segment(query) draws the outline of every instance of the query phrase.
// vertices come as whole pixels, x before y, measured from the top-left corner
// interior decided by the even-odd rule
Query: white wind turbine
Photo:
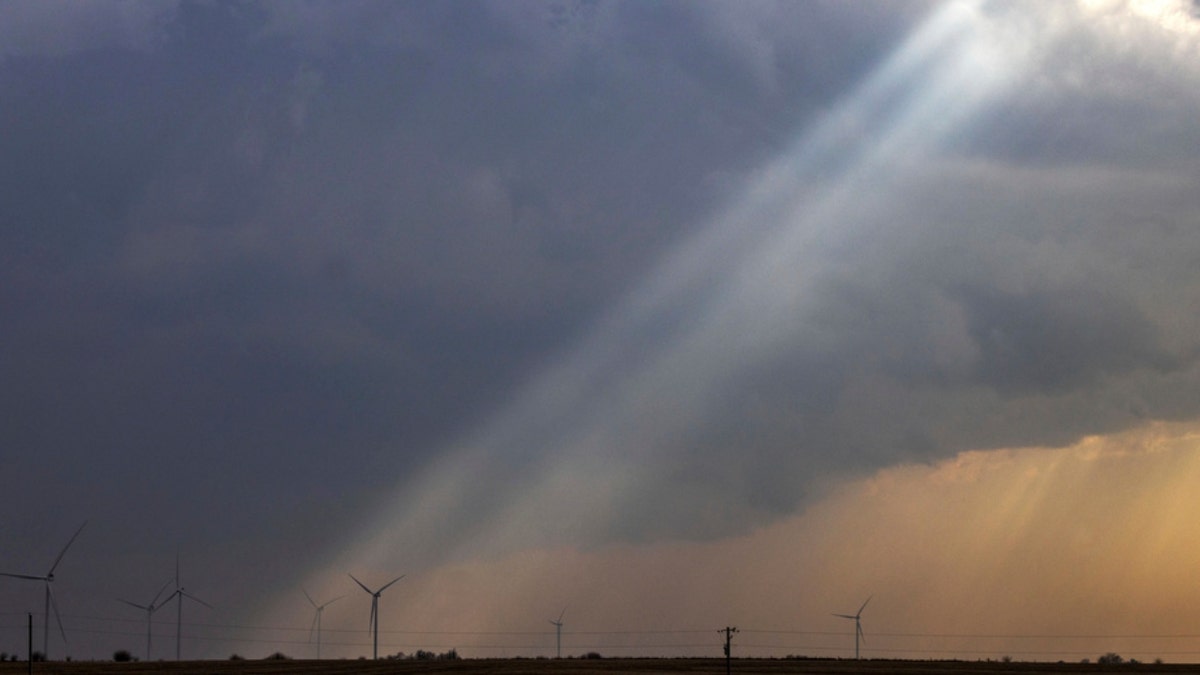
[[[832,615],[843,618],[855,620],[855,659],[859,660],[859,645],[860,637],[865,643],[865,637],[861,625],[861,614],[873,596],[870,596],[859,608],[855,615],[837,614]]]
[[[315,609],[315,613],[312,625],[310,628],[310,642],[314,628],[316,633],[317,643],[316,658],[320,661],[321,655],[321,619],[323,611],[326,607],[344,596],[339,596],[320,605],[317,604],[307,593],[305,589],[301,588],[306,598]]]
[[[177,554],[175,580],[175,589],[171,594],[167,596],[159,606],[165,605],[173,599],[177,601],[177,623],[176,646],[176,661],[181,660],[182,611],[183,601],[186,598],[199,603],[211,609],[213,607],[197,597],[186,592],[180,584],[179,577],[179,559]]]
[[[556,658],[561,658],[561,629],[563,625],[562,619],[565,614],[566,607],[564,607],[557,620],[550,620],[548,621],[556,627]]]
[[[151,602],[147,605],[140,605],[124,599],[118,599],[118,601],[145,611],[147,620],[147,631],[146,662],[151,661],[152,614],[162,606],[157,602],[170,583],[169,579],[160,589]]]
[[[379,599],[383,591],[395,583],[402,579],[405,575],[399,576],[378,589],[379,590],[373,591],[351,574],[348,575],[367,593],[372,596],[372,601],[369,628],[373,634],[373,659],[378,659],[378,633],[379,629],[378,610]]]
[[[11,573],[0,573],[0,576],[4,576],[21,579],[39,581],[43,581],[45,586],[45,601],[43,635],[43,655],[48,661],[49,657],[48,648],[49,618],[52,608],[65,644],[67,640],[59,611],[53,593],[51,585],[54,579],[54,572],[66,552],[87,524],[86,520],[70,539],[57,556],[45,575],[31,575]]]

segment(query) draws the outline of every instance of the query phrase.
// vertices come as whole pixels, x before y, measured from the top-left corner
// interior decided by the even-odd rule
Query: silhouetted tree
[[[1101,664],[1110,665],[1120,664],[1124,662],[1124,659],[1118,654],[1114,652],[1109,652],[1097,658],[1097,663]]]
[[[127,650],[122,649],[114,652],[113,657],[113,662],[129,662],[133,660],[131,653]]]

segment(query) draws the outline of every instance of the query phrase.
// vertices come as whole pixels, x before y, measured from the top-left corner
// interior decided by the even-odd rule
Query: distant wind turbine
[[[378,609],[379,600],[382,592],[395,583],[402,579],[406,575],[402,575],[389,582],[375,591],[371,590],[365,585],[351,574],[348,575],[367,593],[372,596],[369,630],[373,633],[373,659],[378,659],[378,634],[379,630]]]
[[[563,623],[562,619],[565,614],[566,607],[564,607],[557,620],[550,620],[548,621],[556,627],[557,648],[556,649],[556,658],[561,658],[561,630]]]
[[[48,661],[49,657],[48,649],[49,617],[52,608],[65,645],[67,640],[59,611],[53,594],[51,585],[54,579],[54,572],[66,552],[87,524],[86,520],[70,539],[57,556],[45,575],[32,575],[9,573],[0,573],[0,576],[4,576],[21,579],[39,581],[43,581],[45,586],[45,602],[43,636],[43,655]]]
[[[177,554],[175,580],[175,591],[166,597],[160,605],[160,607],[175,598],[177,605],[176,661],[181,660],[182,611],[183,601],[185,598],[197,602],[206,607],[212,608],[212,606],[191,594],[186,592],[180,584],[179,569],[179,559]]]
[[[320,605],[319,606],[303,588],[301,589],[306,598],[315,609],[315,613],[312,625],[310,628],[310,642],[314,628],[316,633],[317,645],[316,658],[320,661],[321,655],[321,619],[323,611],[326,607],[344,596],[339,596]]]
[[[859,608],[855,615],[837,614],[832,615],[843,618],[855,620],[855,659],[859,660],[859,645],[860,637],[865,644],[865,636],[862,629],[861,622],[861,614],[873,596],[870,596]]]
[[[151,659],[152,621],[152,616],[155,611],[162,607],[158,603],[159,598],[171,582],[168,579],[163,585],[153,599],[148,605],[140,605],[124,599],[118,599],[118,601],[145,611],[147,620],[147,633],[146,660],[148,663]]]

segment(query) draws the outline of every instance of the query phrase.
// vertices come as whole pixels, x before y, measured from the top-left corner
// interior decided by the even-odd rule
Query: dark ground
[[[447,661],[269,660],[162,662],[50,662],[33,664],[33,673],[72,675],[133,675],[164,674],[187,675],[280,675],[296,673],[306,675],[441,673],[471,675],[557,675],[567,673],[602,675],[666,673],[709,673],[717,675],[727,672],[724,659],[612,659],[468,659]],[[905,675],[980,675],[1006,673],[1024,673],[1029,675],[1091,673],[1200,673],[1200,666],[1177,664],[1103,664],[952,661],[784,659],[733,659],[732,674],[770,675],[775,674],[851,675],[878,675],[894,673]],[[0,663],[0,675],[16,675],[29,672],[26,662]]]

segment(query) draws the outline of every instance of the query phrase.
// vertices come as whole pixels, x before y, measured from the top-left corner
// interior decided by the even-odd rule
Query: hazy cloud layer
[[[253,604],[341,554],[339,542],[368,540],[374,563],[429,564],[445,556],[533,544],[706,539],[740,533],[803,509],[835,479],[978,448],[1062,444],[1158,419],[1191,420],[1198,412],[1196,259],[1200,252],[1197,21],[1185,3],[1169,13],[1138,3],[976,6],[972,4],[524,2],[470,3],[8,3],[0,7],[0,213],[0,399],[7,488],[0,571],[41,564],[85,517],[76,601],[95,583],[136,590],[147,586],[136,567],[167,570],[176,549],[208,572],[217,604]],[[272,581],[245,579],[246,566]]]

